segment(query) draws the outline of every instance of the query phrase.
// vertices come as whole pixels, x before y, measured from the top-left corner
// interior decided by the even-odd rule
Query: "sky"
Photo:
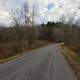
[[[36,19],[36,23],[37,23],[39,24],[44,22],[45,23],[49,22],[47,21],[52,21],[56,22],[61,21],[62,17],[63,18],[65,19],[62,21],[67,22],[70,20],[74,21],[72,22],[75,23],[80,20],[80,0],[0,0],[0,24],[9,25],[11,24],[11,19],[10,21],[11,17],[10,19],[10,14],[9,14],[12,9],[16,9],[17,7],[17,9],[22,7],[23,4],[27,1],[30,3],[28,4],[37,3],[39,8],[38,11],[38,17]]]

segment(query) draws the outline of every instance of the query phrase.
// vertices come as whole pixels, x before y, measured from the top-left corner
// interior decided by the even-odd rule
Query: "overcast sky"
[[[31,4],[35,2],[38,4],[39,8],[38,12],[39,14],[38,18],[37,19],[37,23],[42,23],[42,22],[46,23],[48,21],[52,21],[57,22],[55,21],[60,21],[62,15],[63,16],[65,17],[65,21],[68,21],[70,17],[71,18],[74,20],[75,23],[79,18],[80,20],[80,0],[0,0],[0,24],[4,24],[9,25],[11,22],[9,13],[11,9],[18,8],[20,8],[26,1],[30,2],[28,3]]]

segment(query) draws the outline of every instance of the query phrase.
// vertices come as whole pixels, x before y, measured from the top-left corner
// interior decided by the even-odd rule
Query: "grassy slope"
[[[77,54],[66,47],[62,46],[61,45],[61,50],[63,54],[68,61],[71,66],[73,69],[78,78],[78,80],[80,80],[80,58]]]

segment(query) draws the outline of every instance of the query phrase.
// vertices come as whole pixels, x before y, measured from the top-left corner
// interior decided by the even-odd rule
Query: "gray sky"
[[[65,21],[67,21],[70,19],[68,18],[73,18],[74,22],[76,22],[80,17],[80,0],[4,0],[0,0],[0,23],[2,24],[9,25],[11,23],[10,16],[9,14],[10,10],[16,8],[14,9],[19,8],[23,5],[21,4],[23,4],[27,1],[30,3],[28,4],[31,4],[35,2],[37,3],[39,7],[39,12],[38,10],[39,16],[36,18],[37,22],[38,23],[42,23],[42,22],[46,23],[48,21],[52,21],[57,22],[55,21],[60,21],[60,18],[63,14],[65,17]]]

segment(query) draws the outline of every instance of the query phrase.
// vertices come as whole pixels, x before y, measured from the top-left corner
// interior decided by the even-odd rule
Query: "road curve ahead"
[[[23,56],[15,60],[2,64],[0,64],[0,80],[77,80],[75,76],[75,75],[65,59],[64,58],[60,51],[59,46],[60,45],[54,44],[47,46],[43,48],[38,49],[33,51],[28,52],[27,56],[26,54]]]

